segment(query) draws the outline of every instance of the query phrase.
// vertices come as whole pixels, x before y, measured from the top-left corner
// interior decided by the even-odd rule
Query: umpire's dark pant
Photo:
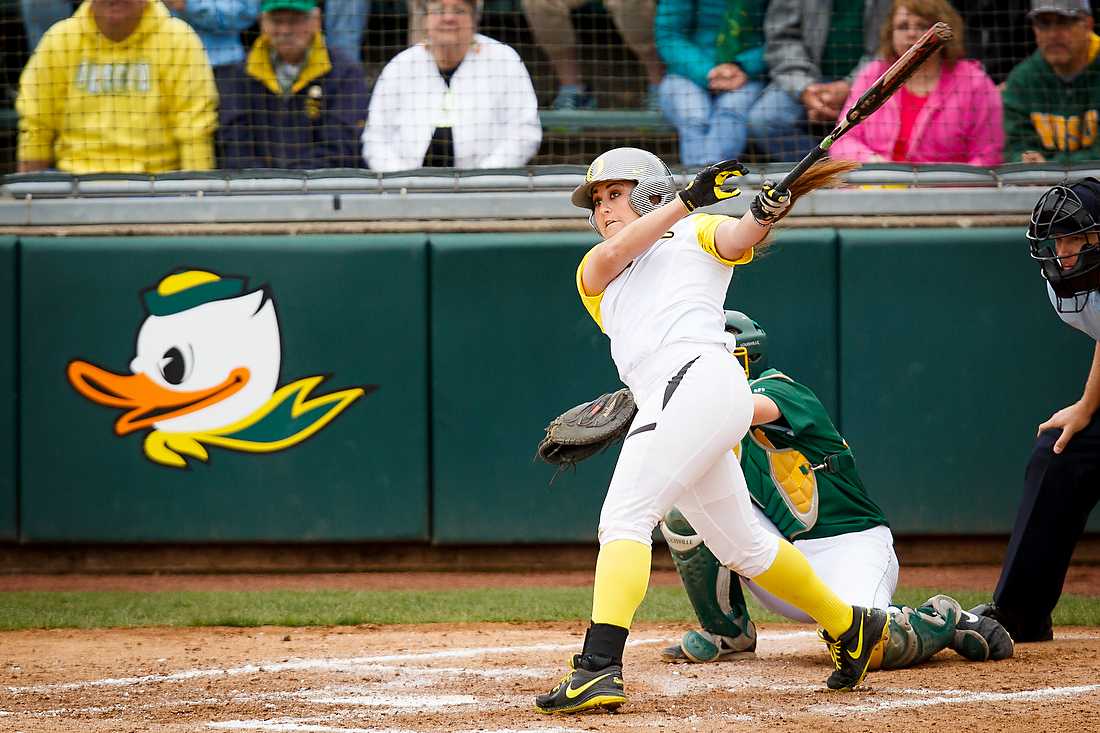
[[[1060,455],[1051,450],[1061,430],[1046,430],[1037,438],[1025,475],[1025,486],[994,600],[1010,632],[1017,641],[1049,639],[1050,616],[1059,599],[1073,551],[1084,530],[1090,513],[1100,498],[1100,412],[1082,431],[1074,435]]]

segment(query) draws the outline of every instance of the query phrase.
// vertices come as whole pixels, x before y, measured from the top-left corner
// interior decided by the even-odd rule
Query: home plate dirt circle
[[[1100,629],[1059,627],[1055,642],[1018,646],[1015,658],[989,664],[971,664],[948,650],[918,669],[873,673],[858,691],[837,694],[824,688],[829,662],[812,628],[798,625],[762,624],[757,658],[710,665],[667,665],[658,659],[659,648],[680,635],[680,626],[640,624],[632,634],[624,665],[629,701],[619,712],[548,717],[533,710],[532,697],[554,685],[582,640],[580,624],[479,624],[320,628],[76,630],[6,632],[0,640],[0,731],[101,733],[108,731],[270,731],[282,733],[396,733],[434,731],[544,732],[601,731],[906,731],[948,729],[975,731],[1100,729]]]

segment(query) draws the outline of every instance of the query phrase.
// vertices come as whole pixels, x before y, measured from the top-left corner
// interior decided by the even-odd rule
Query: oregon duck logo
[[[247,293],[247,278],[223,276],[208,271],[188,270],[171,274],[140,294],[148,316],[139,327],[129,375],[113,373],[81,359],[68,364],[67,379],[79,394],[100,405],[125,410],[113,427],[118,437],[151,427],[144,440],[144,453],[151,461],[171,467],[187,468],[187,458],[208,461],[207,446],[253,453],[267,453],[285,450],[315,435],[356,400],[377,388],[373,385],[311,396],[326,376],[307,376],[280,387],[281,339],[274,301],[265,286]]]

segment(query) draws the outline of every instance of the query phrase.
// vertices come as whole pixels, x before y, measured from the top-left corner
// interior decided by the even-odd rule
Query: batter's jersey
[[[725,318],[723,308],[734,265],[749,263],[754,255],[752,249],[736,261],[725,260],[717,251],[715,236],[718,226],[732,217],[701,213],[682,219],[638,257],[599,294],[589,295],[584,291],[582,274],[589,255],[585,255],[577,269],[576,282],[584,306],[611,342],[611,354],[623,382],[630,384],[629,375],[635,367],[663,346],[676,342],[712,343],[730,347],[730,337],[724,330]]]
[[[787,539],[812,539],[829,537],[889,525],[882,511],[869,496],[857,471],[848,445],[835,427],[817,396],[807,387],[792,380],[777,370],[769,369],[750,383],[751,392],[771,398],[783,415],[776,423],[752,426],[740,445],[741,463],[752,499]]]
[[[1100,304],[1096,291],[1089,292],[1084,308],[1078,313],[1068,313],[1058,312],[1058,316],[1067,324],[1079,330],[1100,342]],[[1058,299],[1051,286],[1047,283],[1048,295],[1056,311],[1058,310]]]

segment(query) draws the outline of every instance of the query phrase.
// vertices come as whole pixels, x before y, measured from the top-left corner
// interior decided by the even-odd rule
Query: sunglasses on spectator
[[[1042,30],[1049,30],[1055,28],[1066,28],[1076,24],[1081,20],[1081,16],[1069,16],[1055,13],[1037,15],[1032,18],[1032,23],[1035,28]]]
[[[432,3],[425,6],[427,15],[440,16],[449,14],[456,16],[468,16],[472,15],[472,10],[467,4],[447,5]]]

